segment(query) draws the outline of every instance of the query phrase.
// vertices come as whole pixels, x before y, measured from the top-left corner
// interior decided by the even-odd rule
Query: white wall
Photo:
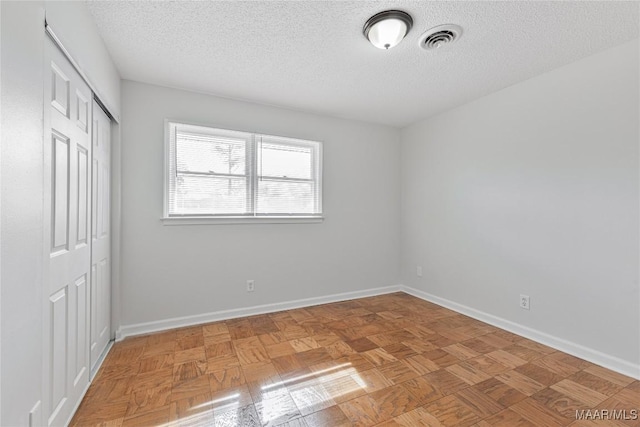
[[[1,283],[1,344],[0,391],[2,398],[0,405],[0,426],[28,426],[29,412],[41,398],[42,376],[42,309],[44,295],[41,288],[43,271],[43,172],[43,123],[44,67],[43,58],[45,9],[60,7],[43,1],[23,2],[1,1],[1,105],[0,129],[1,189],[0,194],[2,239],[0,243]],[[86,9],[82,2],[71,2],[66,10],[77,19],[67,21],[65,32],[80,34],[94,41],[98,35],[91,30],[93,23],[87,23]],[[72,54],[90,69],[110,61],[97,45],[91,54],[68,47]],[[117,100],[119,95],[119,81],[117,77],[103,89],[110,99]]]
[[[127,81],[123,81],[122,94],[123,187],[122,322],[124,326],[165,319],[395,285],[398,275],[399,231],[399,186],[398,155],[399,131],[392,128],[307,114],[293,111]],[[160,220],[163,208],[164,118],[250,131],[324,141],[324,202],[325,222],[317,224],[259,224],[164,226]],[[245,286],[246,279],[255,279],[255,293],[246,293]]]
[[[402,283],[430,294],[559,338],[588,348],[585,353],[598,358],[597,352],[605,353],[609,365],[640,375],[639,232],[639,126],[638,43],[637,39],[534,78],[404,129],[401,148],[402,226],[401,267]],[[521,310],[518,305],[520,293],[531,296],[531,311]],[[424,266],[424,277],[417,278],[416,265]]]
[[[43,177],[42,157],[43,77],[44,8],[40,2],[0,2],[2,10],[1,35],[2,67],[1,71],[2,87],[1,99],[2,107],[0,146],[2,163],[0,169],[2,186],[0,193],[2,208],[0,216],[2,235],[0,245],[2,298],[1,317],[2,363],[0,375],[2,400],[0,425],[27,425],[29,411],[39,399],[42,376],[42,259],[42,199]]]

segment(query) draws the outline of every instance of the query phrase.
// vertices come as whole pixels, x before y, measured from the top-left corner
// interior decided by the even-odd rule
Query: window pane
[[[268,143],[261,143],[261,176],[294,178],[299,179],[312,179],[312,148],[308,147],[292,145],[284,145]]]
[[[185,171],[207,173],[232,174],[245,174],[245,140],[226,137],[221,137],[188,133],[178,132],[176,142],[177,171]]]
[[[247,214],[246,178],[207,176],[192,176],[177,175],[173,214]]]
[[[297,214],[310,214],[315,213],[315,207],[314,184],[311,182],[298,182],[282,181],[260,180],[258,184],[257,213],[268,214],[266,213]]]

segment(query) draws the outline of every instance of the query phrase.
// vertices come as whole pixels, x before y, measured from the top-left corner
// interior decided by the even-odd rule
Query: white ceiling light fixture
[[[376,47],[380,49],[388,49],[398,45],[410,30],[413,24],[411,16],[405,12],[397,10],[387,10],[379,13],[368,19],[364,26],[363,31],[364,36]]]

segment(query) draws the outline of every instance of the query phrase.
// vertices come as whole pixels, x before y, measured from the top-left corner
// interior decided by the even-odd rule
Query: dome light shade
[[[371,17],[365,24],[363,31],[366,38],[376,47],[380,49],[388,49],[398,45],[410,30],[413,23],[411,16],[405,12],[396,10],[389,10],[377,14]]]

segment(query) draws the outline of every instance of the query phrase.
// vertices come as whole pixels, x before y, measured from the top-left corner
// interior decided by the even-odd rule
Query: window
[[[276,218],[321,218],[321,143],[312,141],[265,135],[168,122],[168,169],[166,186],[167,190],[165,218]]]

